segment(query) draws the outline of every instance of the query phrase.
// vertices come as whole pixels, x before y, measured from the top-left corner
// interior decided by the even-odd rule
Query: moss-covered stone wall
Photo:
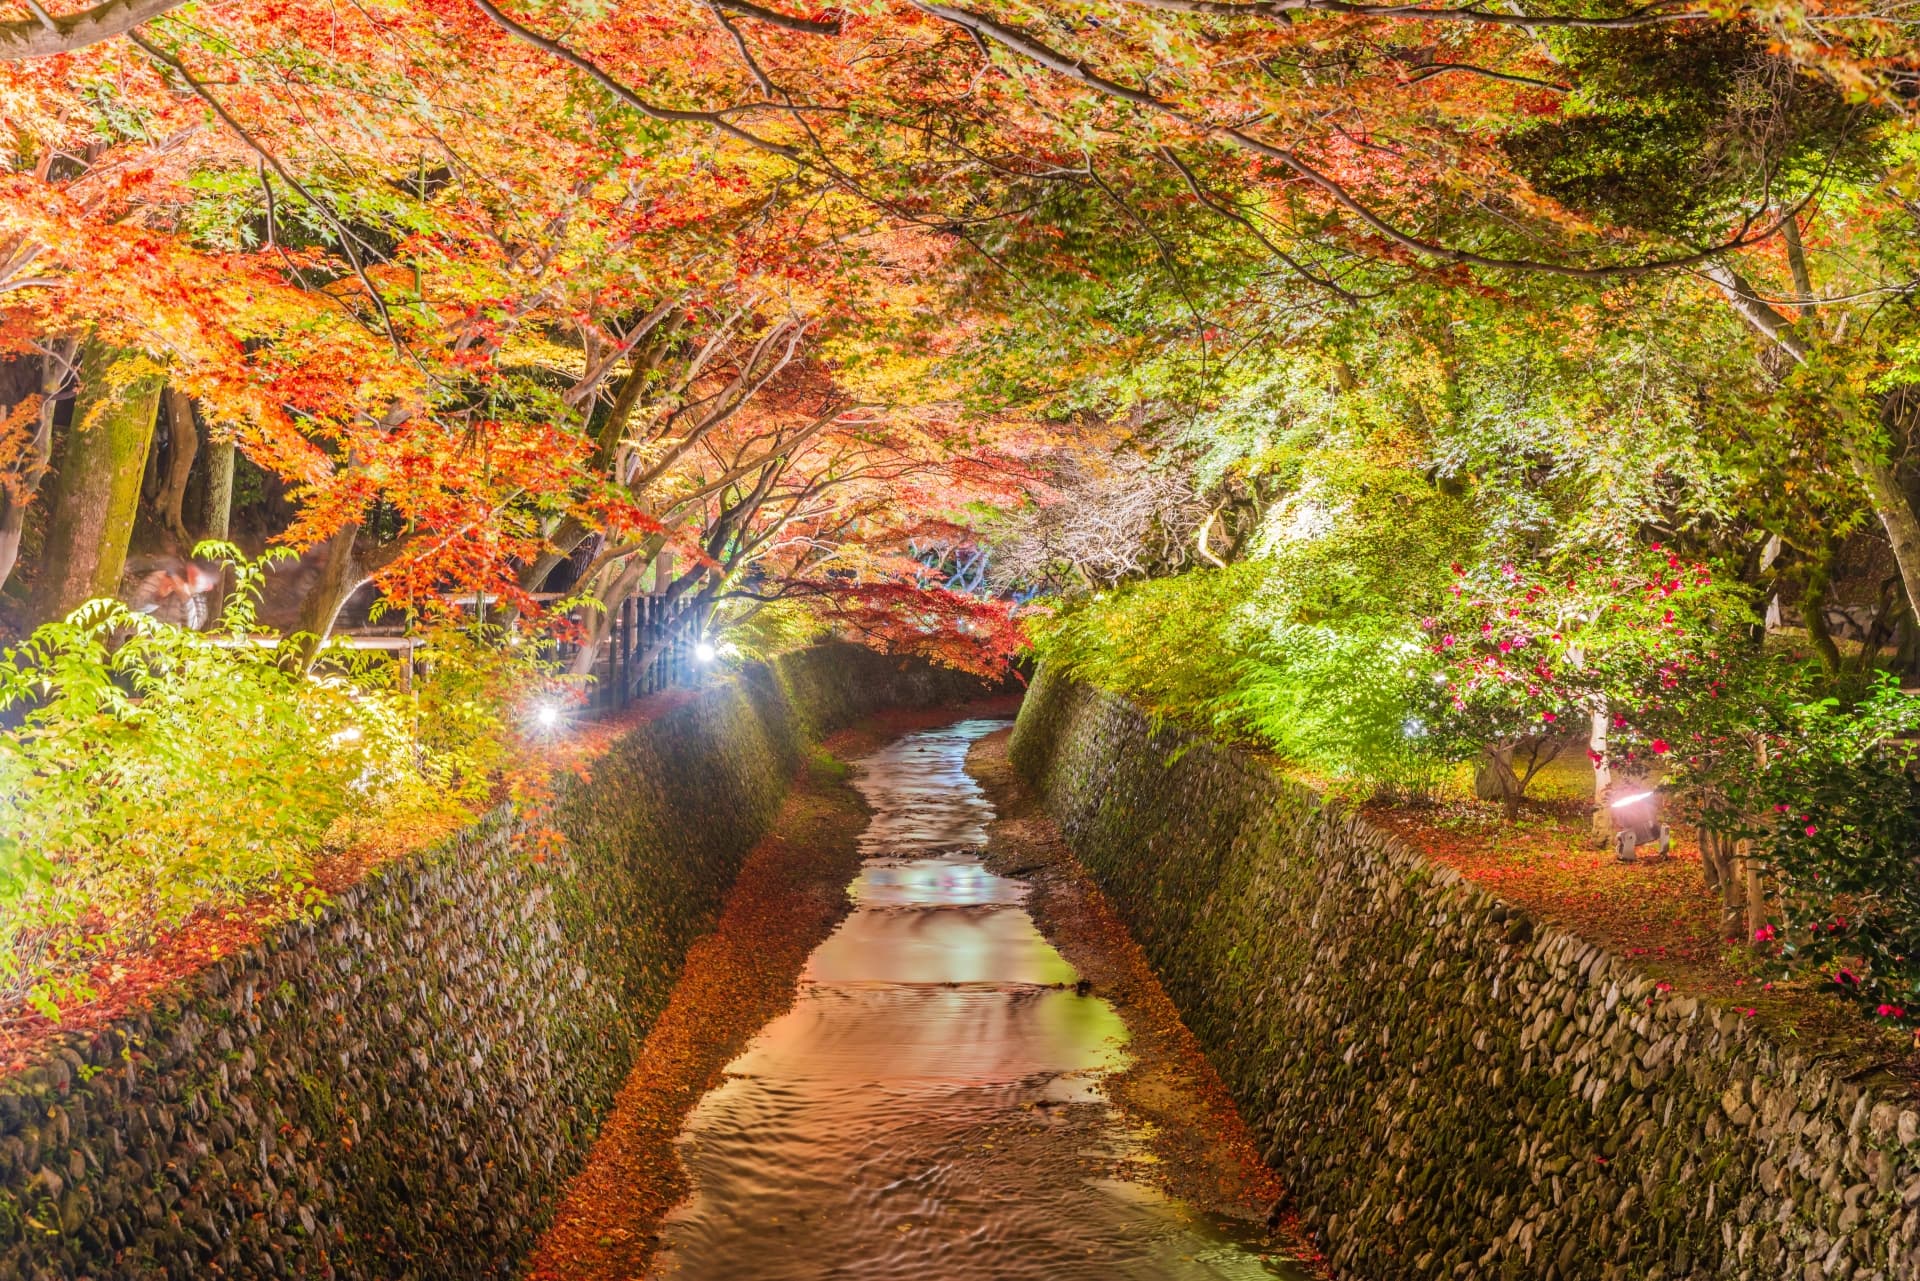
[[[498,811],[439,848],[383,867],[304,922],[210,968],[150,1009],[98,1032],[66,1035],[32,1068],[0,1079],[0,1281],[51,1278],[363,1278],[369,1281],[510,1277],[586,1148],[673,984],[689,943],[707,928],[743,857],[769,825],[807,740],[881,707],[957,702],[982,692],[972,679],[848,646],[828,646],[754,669],[623,738],[538,824]]]
[[[1920,1278],[1920,1104],[1909,1094],[1838,1078],[1725,1009],[1668,991],[1609,953],[1512,908],[1249,756],[1149,720],[1123,701],[1041,673],[1023,706],[1011,749],[1076,851],[1123,915],[1289,1185],[1296,1205],[1341,1278],[1541,1278],[1568,1281],[1713,1277],[1830,1281]]]

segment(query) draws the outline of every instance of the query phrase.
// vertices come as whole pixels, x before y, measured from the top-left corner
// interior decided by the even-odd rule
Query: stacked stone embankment
[[[1026,698],[1011,749],[1074,848],[1125,918],[1289,1186],[1296,1206],[1341,1278],[1522,1278],[1669,1281],[1685,1277],[1859,1281],[1920,1279],[1920,1102],[1898,1083],[1847,1080],[1730,1010],[1664,988],[1618,957],[1512,907],[1249,755],[1152,721],[1124,701],[1043,673]]]
[[[149,1009],[98,1031],[63,1035],[28,1069],[0,1078],[0,1281],[51,1278],[359,1278],[376,1281],[511,1277],[566,1179],[578,1166],[645,1032],[664,1005],[690,942],[706,929],[743,859],[773,818],[807,740],[882,707],[955,703],[983,692],[972,679],[848,646],[828,646],[757,668],[622,738],[536,822],[498,810],[442,846],[380,868],[307,921],[282,927],[259,945],[212,965]]]

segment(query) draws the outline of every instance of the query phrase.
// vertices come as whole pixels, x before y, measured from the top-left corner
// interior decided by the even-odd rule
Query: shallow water
[[[1125,1062],[1125,1028],[1107,1001],[1075,992],[1076,972],[1042,936],[1023,907],[1026,884],[989,873],[979,858],[992,808],[962,766],[969,745],[1004,722],[977,720],[909,736],[857,763],[854,781],[875,813],[861,841],[866,860],[850,891],[856,908],[808,960],[794,1009],[768,1025],[728,1068],[729,1079],[700,1102],[679,1142],[697,1191],[666,1223],[653,1275],[691,1281],[903,1281],[947,1278],[1066,1281],[1302,1277],[1306,1274],[1235,1244],[1223,1230],[1125,1175],[1147,1150],[1103,1101],[1099,1080]]]

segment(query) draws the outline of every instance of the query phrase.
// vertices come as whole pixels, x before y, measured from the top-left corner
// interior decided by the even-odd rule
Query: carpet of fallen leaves
[[[1497,805],[1463,801],[1420,807],[1368,806],[1367,817],[1501,898],[1611,950],[1673,988],[1744,1013],[1789,1045],[1838,1064],[1845,1073],[1920,1090],[1920,1055],[1909,1037],[1872,1023],[1853,1007],[1807,980],[1790,981],[1740,938],[1722,934],[1719,896],[1707,887],[1694,834],[1677,832],[1671,857],[1622,863],[1590,837],[1590,805],[1576,800],[1527,802],[1517,822],[1506,823]]]
[[[285,918],[288,906],[282,897],[264,894],[221,910],[203,910],[144,944],[117,949],[102,958],[88,974],[92,997],[64,1007],[57,1022],[23,1005],[0,1013],[0,1072],[26,1067],[52,1034],[98,1028],[147,1006],[157,996],[209,965],[259,942],[263,934]],[[312,887],[325,897],[335,896],[386,862],[416,851],[450,835],[474,815],[449,814],[403,826],[388,825],[341,850],[327,852],[314,866]],[[697,695],[696,690],[671,690],[637,702],[616,714],[576,720],[541,750],[555,775],[563,772],[586,773],[594,759],[633,728],[675,710]],[[537,792],[544,780],[516,780]],[[503,786],[491,800],[504,800],[511,789]]]
[[[972,716],[1011,715],[1018,701],[997,700],[968,707],[882,713],[831,737],[796,779],[770,832],[749,855],[724,904],[715,931],[693,944],[667,1008],[651,1029],[583,1167],[566,1188],[554,1221],[534,1249],[526,1274],[530,1281],[630,1281],[645,1274],[663,1216],[692,1190],[674,1146],[686,1118],[702,1095],[722,1082],[723,1070],[760,1028],[790,1008],[805,959],[849,910],[846,889],[859,867],[857,840],[868,811],[845,781],[842,761],[864,755],[901,734]]]
[[[1325,1276],[1324,1264],[1297,1225],[1283,1184],[1262,1158],[1230,1095],[1154,974],[1146,956],[1098,886],[1082,868],[1007,758],[1008,731],[979,739],[969,754],[966,767],[987,793],[999,817],[989,827],[988,862],[993,871],[1027,881],[1032,888],[1026,906],[1045,935],[1092,986],[1092,991],[1112,1003],[1128,1029],[1130,1065],[1105,1080],[1106,1093],[1129,1125],[1143,1135],[1155,1159],[1150,1165],[1128,1167],[1127,1178],[1149,1178],[1170,1196],[1213,1217],[1243,1223],[1268,1236],[1271,1252]]]

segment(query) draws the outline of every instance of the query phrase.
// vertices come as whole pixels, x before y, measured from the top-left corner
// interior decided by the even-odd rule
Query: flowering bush
[[[1755,855],[1767,868],[1770,899],[1779,920],[1757,929],[1753,942],[1769,946],[1789,972],[1822,974],[1840,994],[1876,1017],[1920,1027],[1920,782],[1920,701],[1883,673],[1865,697],[1849,707],[1835,698],[1806,699],[1753,710],[1739,736],[1693,733],[1676,751],[1676,780],[1684,785],[1702,822],[1754,843]]]
[[[41,629],[0,659],[0,708],[12,722],[0,737],[0,1008],[26,998],[45,1013],[87,992],[90,969],[115,948],[145,942],[199,912],[228,910],[260,894],[286,912],[314,902],[311,884],[316,857],[365,835],[371,826],[448,825],[485,791],[507,727],[497,708],[498,683],[454,637],[429,648],[440,682],[428,681],[419,699],[394,691],[379,670],[302,672],[246,638],[257,567],[244,566],[220,634],[194,634],[101,599]]]
[[[1588,747],[1596,766],[1650,765],[1671,747],[1648,718],[1683,678],[1717,670],[1722,661],[1714,637],[1751,618],[1744,598],[1718,584],[1712,571],[1654,544],[1584,557],[1570,566],[1525,571],[1509,561],[1467,569],[1456,564],[1447,607],[1421,622],[1433,674],[1431,715],[1444,748],[1457,760],[1483,755],[1510,775],[1516,752],[1537,760],[1544,746],[1573,734],[1585,739],[1591,714],[1605,716],[1605,748]],[[1523,790],[1528,777],[1519,775],[1506,782],[1510,804]]]

